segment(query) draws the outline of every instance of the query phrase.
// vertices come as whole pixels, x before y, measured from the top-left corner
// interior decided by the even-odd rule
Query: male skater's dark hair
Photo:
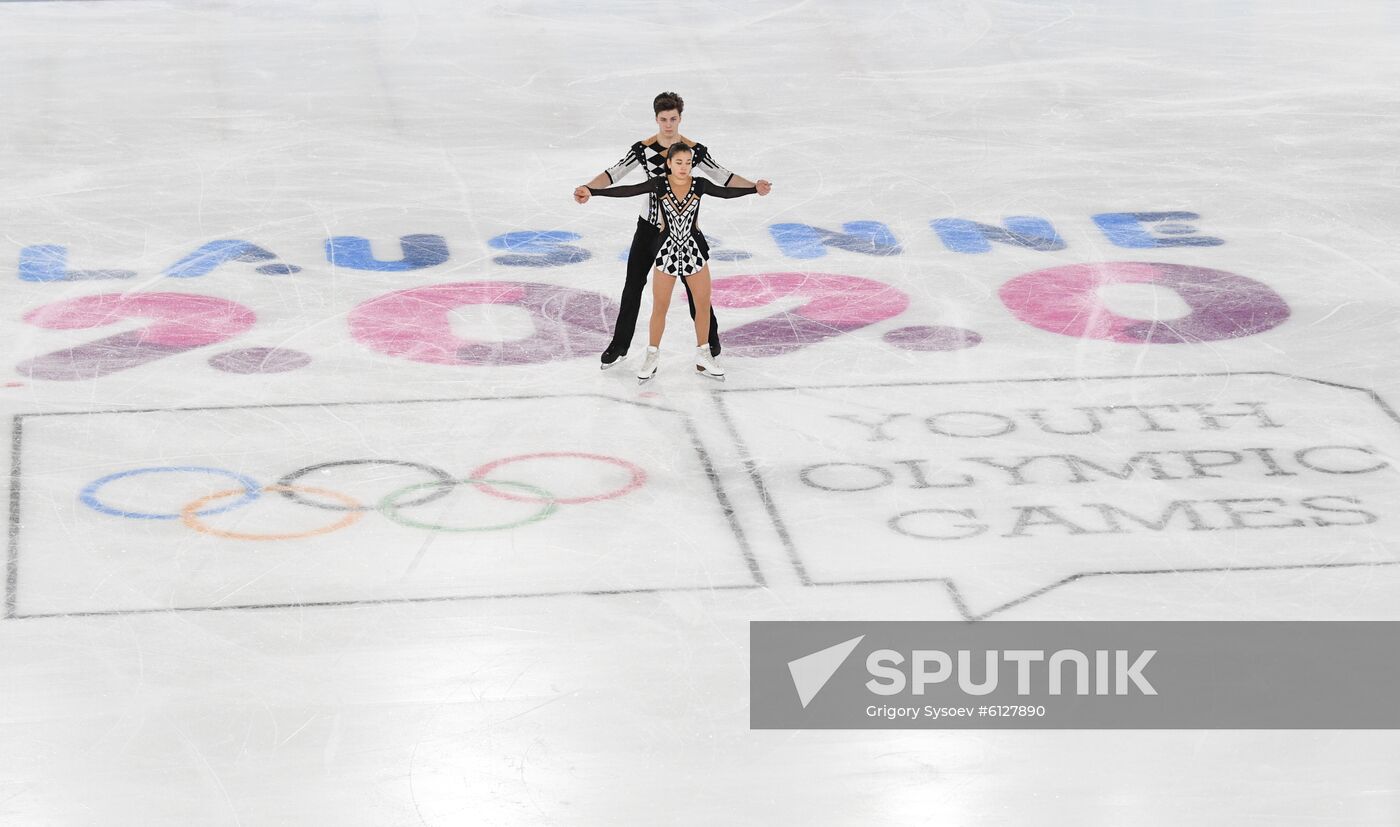
[[[662,92],[656,96],[653,103],[654,113],[659,114],[665,111],[674,110],[683,115],[684,102],[680,95],[673,92]]]

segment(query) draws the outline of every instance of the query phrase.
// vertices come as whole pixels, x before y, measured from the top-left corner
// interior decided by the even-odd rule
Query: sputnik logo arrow
[[[789,662],[788,665],[803,708],[807,707],[810,702],[821,690],[863,639],[864,635]]]

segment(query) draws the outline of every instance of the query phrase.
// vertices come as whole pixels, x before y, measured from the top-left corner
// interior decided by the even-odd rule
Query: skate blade
[[[653,373],[645,377],[638,377],[638,384],[641,385],[645,384],[656,376],[656,372],[654,370]]]
[[[697,374],[710,379],[721,382],[725,381],[726,374],[714,374],[697,367]]]

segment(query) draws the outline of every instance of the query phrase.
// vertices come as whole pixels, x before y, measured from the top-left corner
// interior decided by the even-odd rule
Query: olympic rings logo
[[[292,540],[329,534],[357,523],[366,513],[377,511],[400,525],[433,531],[463,533],[509,530],[543,520],[558,511],[559,507],[614,499],[632,493],[647,482],[647,473],[639,466],[622,458],[579,452],[542,452],[495,459],[474,469],[466,476],[459,478],[442,469],[422,463],[383,459],[357,459],[326,462],[298,469],[265,486],[250,477],[228,469],[203,466],[152,466],[125,470],[103,476],[87,484],[78,495],[81,502],[93,510],[110,516],[140,520],[178,520],[194,531],[228,539],[254,541]],[[622,468],[630,478],[620,486],[592,496],[559,497],[536,485],[489,476],[510,464],[539,459],[580,459]],[[157,474],[195,474],[226,478],[236,485],[188,501],[175,512],[147,512],[116,507],[99,496],[111,482]],[[275,494],[300,505],[343,514],[338,520],[309,530],[296,532],[247,533],[222,529],[209,524],[205,519],[251,505],[267,494]],[[465,485],[494,498],[539,506],[524,517],[483,525],[445,525],[414,519],[403,510],[426,505],[449,495],[456,487]],[[382,497],[370,506],[347,494],[323,487],[299,484],[302,479],[314,473],[355,466],[387,466],[421,471],[433,479],[398,488]]]

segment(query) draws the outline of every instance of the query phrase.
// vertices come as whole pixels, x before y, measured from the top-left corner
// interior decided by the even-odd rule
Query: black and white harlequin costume
[[[638,184],[600,189],[589,188],[590,194],[611,197],[629,197],[647,195],[650,204],[654,204],[665,226],[664,237],[654,261],[654,266],[663,273],[684,278],[701,270],[708,261],[708,247],[697,227],[700,200],[705,194],[727,199],[757,193],[756,187],[742,188],[722,186],[704,179],[691,178],[691,189],[683,199],[678,199],[670,186],[668,178],[663,175]]]
[[[666,159],[668,148],[654,139],[648,142],[635,142],[619,160],[605,171],[611,186],[615,186],[634,171],[640,169],[648,179],[665,178],[667,174]],[[686,144],[691,146],[693,154],[693,172],[698,176],[703,176],[716,184],[729,185],[734,177],[734,173],[716,162],[708,147],[702,143]],[[660,201],[661,193],[657,192],[640,205],[639,220],[659,230],[662,224]]]
[[[641,205],[626,265],[626,278],[621,295],[613,337],[603,357],[603,367],[609,367],[620,354],[626,354],[633,338],[643,295],[661,239],[659,192],[645,200]],[[634,143],[615,164],[608,168],[605,173],[610,185],[616,185],[639,168],[647,178],[665,177],[667,147],[660,144],[657,135],[647,140]],[[693,172],[725,186],[731,184],[734,174],[716,162],[709,149],[704,144],[685,141],[693,150]],[[718,319],[712,307],[709,338],[712,353],[717,355],[721,348],[718,330]],[[691,315],[695,315],[695,306],[688,284],[683,280]]]

